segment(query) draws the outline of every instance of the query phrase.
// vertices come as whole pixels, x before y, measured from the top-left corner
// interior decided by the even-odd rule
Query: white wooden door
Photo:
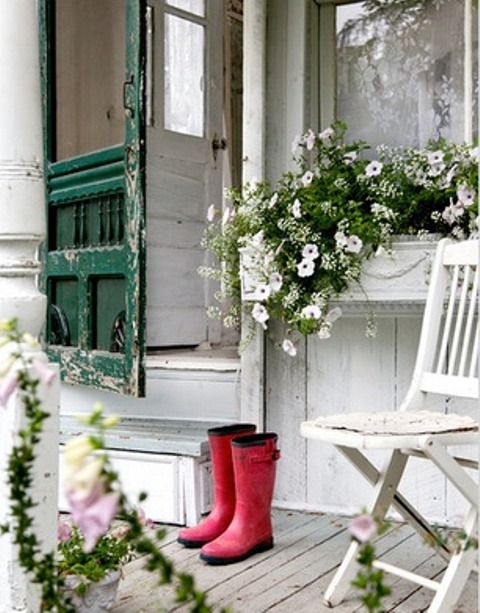
[[[147,139],[147,347],[152,348],[171,346],[194,346],[204,341],[218,342],[220,334],[218,322],[206,318],[206,307],[212,303],[213,286],[197,274],[198,267],[205,264],[206,253],[200,244],[206,221],[206,212],[212,202],[220,209],[222,194],[222,150],[214,149],[213,141],[221,142],[222,134],[223,11],[224,3],[220,0],[149,0],[147,19],[147,60],[146,101]]]

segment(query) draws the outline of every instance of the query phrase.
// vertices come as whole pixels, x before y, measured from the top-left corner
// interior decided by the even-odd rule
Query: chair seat
[[[318,418],[301,424],[301,434],[306,437],[320,440],[342,446],[364,448],[362,449],[375,448],[379,449],[422,448],[425,437],[434,436],[444,445],[465,444],[476,444],[478,440],[478,422],[467,416],[427,411],[392,411],[375,413],[359,412],[332,415]]]

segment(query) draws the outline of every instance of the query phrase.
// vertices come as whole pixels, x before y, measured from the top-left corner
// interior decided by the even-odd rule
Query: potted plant
[[[287,331],[282,346],[289,355],[296,355],[296,336],[314,334],[323,339],[329,338],[333,324],[342,311],[335,303],[353,288],[362,287],[362,274],[368,261],[379,255],[393,257],[395,239],[399,234],[424,238],[430,234],[462,238],[478,233],[478,149],[444,141],[432,142],[423,150],[381,147],[367,158],[368,144],[362,141],[347,142],[345,123],[336,122],[318,135],[311,130],[293,141],[294,167],[283,174],[276,185],[253,182],[229,192],[229,201],[223,211],[213,205],[208,210],[209,225],[203,243],[215,254],[218,265],[199,269],[200,274],[221,281],[220,307],[210,308],[209,315],[222,317],[225,327],[239,326],[244,312],[251,316],[253,322],[247,342],[255,332],[256,322],[266,330],[270,319],[284,321]],[[375,335],[372,317],[367,320],[367,335]]]
[[[56,375],[46,362],[31,358],[30,351],[39,342],[29,334],[19,331],[16,320],[0,320],[0,407],[8,409],[12,406],[11,397],[16,394],[24,413],[24,425],[16,432],[15,441],[6,463],[5,474],[10,504],[8,515],[0,525],[0,535],[10,533],[14,544],[18,547],[18,563],[28,574],[30,581],[39,586],[40,610],[61,613],[108,610],[124,563],[134,554],[144,556],[146,569],[157,574],[160,583],[173,584],[177,602],[188,604],[192,611],[212,612],[205,593],[198,589],[193,576],[177,570],[161,549],[166,532],[163,528],[147,532],[144,528],[152,526],[138,506],[145,500],[147,494],[141,494],[134,506],[124,492],[118,474],[112,467],[105,441],[105,431],[119,421],[115,416],[105,416],[101,404],[94,405],[93,412],[82,420],[92,433],[80,435],[69,440],[65,449],[65,495],[70,504],[73,527],[60,522],[58,551],[43,552],[32,512],[34,505],[31,491],[38,445],[45,422],[49,415],[42,407],[41,387],[51,385]],[[108,596],[92,596],[92,590],[109,583]],[[111,529],[115,516],[122,521],[122,529]]]
[[[58,551],[58,575],[64,578],[64,591],[68,594],[78,613],[86,613],[90,611],[98,611],[109,610],[113,604],[122,574],[123,565],[131,559],[133,554],[132,544],[126,537],[128,533],[128,527],[120,527],[101,536],[91,551],[86,551],[84,538],[77,526],[61,518],[58,525],[58,536],[59,540]]]

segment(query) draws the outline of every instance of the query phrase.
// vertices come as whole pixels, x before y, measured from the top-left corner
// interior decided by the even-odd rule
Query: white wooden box
[[[211,463],[206,435],[207,425],[198,423],[149,419],[136,419],[128,418],[106,435],[106,441],[114,468],[118,471],[122,485],[131,502],[135,505],[141,492],[147,493],[147,498],[141,505],[149,518],[157,522],[184,525],[194,525],[200,520],[201,516],[210,510],[212,501],[212,486]],[[73,416],[62,416],[60,438],[62,443],[88,429],[78,424]],[[59,510],[68,511],[68,505],[63,494],[63,458],[64,444],[60,444],[60,465]]]

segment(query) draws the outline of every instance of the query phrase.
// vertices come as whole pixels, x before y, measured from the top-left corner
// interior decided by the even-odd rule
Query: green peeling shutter
[[[145,141],[143,113],[144,37],[143,23],[145,7],[144,0],[41,0],[41,40],[44,93],[45,143],[48,230],[45,248],[45,271],[43,280],[48,298],[47,337],[49,359],[59,362],[63,381],[139,396],[145,393]]]

